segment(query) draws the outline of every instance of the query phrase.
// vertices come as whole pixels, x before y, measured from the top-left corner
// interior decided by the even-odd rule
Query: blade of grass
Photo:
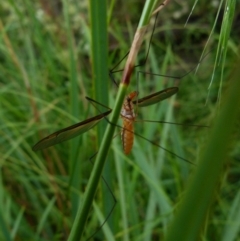
[[[233,79],[229,87],[229,91],[225,97],[225,103],[219,115],[211,132],[210,137],[206,145],[205,149],[200,156],[200,161],[195,173],[189,183],[190,183],[185,196],[180,206],[173,223],[169,228],[166,239],[168,241],[182,240],[187,241],[200,240],[201,230],[204,224],[205,219],[209,210],[209,207],[213,200],[218,180],[223,169],[223,165],[227,158],[230,142],[231,144],[231,135],[238,112],[240,101],[239,93],[240,85],[239,79],[240,69],[236,67],[234,71]],[[236,66],[240,64],[239,58],[238,57]]]
[[[78,93],[77,70],[76,63],[77,65],[76,58],[74,48],[74,44],[72,34],[70,22],[69,17],[69,13],[68,4],[66,0],[63,1],[64,9],[64,15],[66,27],[68,43],[69,59],[70,59],[69,68],[69,72],[70,86],[69,90],[70,96],[70,110],[71,114],[75,117],[79,117],[80,109],[78,98],[79,93]],[[80,137],[78,139],[70,140],[70,144],[69,153],[70,159],[69,163],[70,167],[70,184],[69,182],[70,187],[79,188],[79,183],[80,183],[79,179],[80,163],[81,162],[77,161],[78,147],[81,144]],[[79,196],[75,193],[71,193],[72,218],[74,218],[77,212],[78,208]]]
[[[116,154],[116,152],[114,152],[115,156],[114,161],[115,159],[116,171],[118,182],[120,197],[119,204],[121,208],[122,224],[122,228],[124,231],[128,229],[129,227],[129,225],[127,215],[127,210],[128,210],[126,205],[129,201],[129,200],[127,201],[125,190],[126,190],[126,185],[124,185],[126,181],[126,178],[124,183],[124,171],[122,166],[124,166],[123,159],[122,161],[121,155]],[[130,240],[129,233],[127,232],[123,232],[122,236],[122,240],[125,241],[126,241]]]
[[[93,0],[89,1],[90,7],[90,11],[91,33],[91,49],[92,69],[93,85],[94,99],[95,99],[106,106],[108,106],[108,92],[109,88],[108,65],[108,50],[107,27],[107,1],[105,0],[97,2]],[[103,173],[104,178],[108,184],[111,189],[111,180],[113,179],[111,170],[112,166],[112,163],[107,163],[104,168]],[[99,146],[103,137],[107,124],[108,123],[103,121],[98,124],[97,129],[97,146]],[[112,200],[107,197],[106,195],[102,195],[103,199],[104,214],[107,216],[111,209],[112,204]],[[103,194],[108,192],[108,189],[104,182],[102,182],[102,192]]]
[[[1,168],[0,183],[0,212],[1,210],[0,219],[0,239],[8,241],[12,240],[11,235],[11,234],[8,228],[9,224],[7,218],[6,219],[7,214],[5,208],[6,210],[5,201],[4,199],[7,199],[7,194],[5,190],[4,189],[2,179],[2,170]]]
[[[220,85],[218,97],[220,102],[221,98],[221,93],[223,85],[224,69],[225,64],[226,66],[226,57],[228,49],[227,47],[230,34],[232,28],[233,18],[234,20],[236,1],[234,0],[228,0],[230,1],[226,1],[225,9],[224,10],[224,14],[222,22],[221,30],[219,38],[219,42],[216,57],[215,64],[214,68],[217,68],[217,66],[221,65]],[[209,92],[215,78],[214,73],[212,76],[211,82],[209,85]]]
[[[222,235],[221,241],[232,241],[237,240],[238,234],[239,234],[240,224],[240,193],[239,190],[235,198],[234,199],[233,204],[230,209],[228,213],[227,220],[226,224],[223,230]]]
[[[238,192],[236,195],[236,196],[233,201],[233,205],[231,206],[227,217],[226,224],[223,229],[222,236],[222,241],[232,241],[237,240],[238,234],[239,236],[240,222],[240,193],[238,190]]]

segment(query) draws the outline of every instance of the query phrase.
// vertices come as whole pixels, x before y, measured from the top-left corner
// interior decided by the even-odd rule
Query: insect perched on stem
[[[123,127],[121,132],[121,136],[123,148],[125,154],[129,154],[132,148],[133,144],[134,137],[133,132],[133,123],[135,120],[136,115],[135,114],[132,101],[137,96],[138,92],[136,91],[132,92],[131,92],[126,98],[123,104],[122,109],[120,114],[123,121]]]
[[[178,89],[177,87],[172,87],[152,94],[137,100],[133,100],[138,94],[137,90],[131,93],[126,97],[123,107],[122,105],[121,117],[123,121],[122,133],[121,133],[123,149],[125,154],[129,154],[132,148],[134,137],[133,127],[133,123],[136,117],[134,111],[133,104],[139,107],[143,107],[157,103],[171,96],[176,93],[177,93]],[[109,109],[109,110],[96,116],[68,127],[55,132],[44,138],[34,145],[32,149],[35,151],[41,150],[70,139],[82,134],[92,128],[100,121],[104,118],[111,113],[111,109],[93,100],[88,97],[86,97],[89,101],[97,103]],[[158,122],[161,123],[161,121]]]
[[[176,93],[177,93],[178,89],[177,87],[172,87],[156,93],[154,93],[146,97],[134,101],[133,99],[137,97],[138,93],[137,91],[131,92],[126,98],[124,102],[122,107],[121,114],[120,114],[123,121],[123,127],[121,132],[121,136],[123,148],[125,154],[129,154],[131,151],[133,145],[134,139],[134,130],[133,123],[135,120],[136,115],[134,111],[133,104],[138,104],[139,107],[143,107],[154,104],[171,96]]]

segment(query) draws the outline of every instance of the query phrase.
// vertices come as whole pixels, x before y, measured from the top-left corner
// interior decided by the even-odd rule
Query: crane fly
[[[123,125],[121,134],[124,153],[129,154],[132,148],[134,138],[133,125],[136,116],[134,112],[133,104],[139,107],[143,107],[151,105],[159,102],[173,95],[178,92],[178,87],[171,87],[136,100],[133,100],[138,94],[137,90],[129,94],[124,101],[120,115],[123,121]],[[109,107],[109,110],[98,115],[94,117],[87,119],[86,120],[70,126],[53,133],[46,137],[41,140],[32,147],[33,151],[37,151],[54,145],[68,140],[82,134],[92,128],[97,124],[104,118],[111,113],[112,110]],[[92,100],[90,98],[86,97],[88,100]]]
[[[126,98],[123,104],[122,109],[120,114],[123,121],[123,127],[121,132],[121,136],[123,149],[125,154],[129,154],[131,151],[133,145],[134,139],[134,130],[133,123],[135,120],[136,115],[135,114],[133,104],[137,104],[138,106],[139,107],[143,107],[157,103],[173,95],[178,92],[178,88],[176,87],[172,87],[152,94],[143,98],[136,100],[132,100],[137,97],[138,93],[137,91],[131,92]]]

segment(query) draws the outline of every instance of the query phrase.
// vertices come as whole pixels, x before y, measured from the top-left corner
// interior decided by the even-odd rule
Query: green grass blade
[[[12,239],[11,234],[8,228],[9,224],[8,221],[9,221],[7,217],[8,216],[8,212],[6,210],[6,202],[4,203],[5,200],[3,199],[7,199],[7,194],[2,184],[2,171],[1,169],[0,184],[0,208],[1,206],[0,211],[0,239],[8,241],[11,241]]]
[[[221,241],[232,241],[237,240],[239,234],[240,226],[240,193],[239,190],[236,196],[233,201],[233,204],[230,209],[227,216],[226,223],[226,224],[223,230],[222,235]]]
[[[50,200],[46,208],[43,213],[38,225],[37,230],[36,237],[40,237],[41,232],[44,230],[44,226],[48,217],[48,216],[51,211],[51,210],[53,207],[56,200],[55,198],[52,198],[51,202]]]
[[[63,2],[64,10],[65,26],[67,34],[68,47],[69,61],[70,59],[69,66],[69,77],[70,83],[69,87],[70,103],[70,112],[74,117],[79,118],[80,109],[79,100],[78,95],[79,97],[79,91],[77,77],[77,69],[76,65],[77,63],[74,48],[75,48],[71,28],[69,16],[69,9],[68,2],[65,0]],[[81,143],[79,138],[70,141],[69,155],[70,157],[69,163],[69,167],[71,171],[71,176],[69,185],[74,188],[79,189],[79,183],[80,161],[77,161],[77,156],[79,148],[78,148]],[[72,215],[73,219],[75,216],[78,208],[79,196],[75,193],[71,193]]]
[[[107,1],[95,1],[90,1],[91,35],[91,48],[92,70],[94,99],[108,107],[109,86],[110,82],[108,74],[108,44],[107,21]],[[104,178],[110,187],[113,179],[111,170],[112,166],[112,163],[107,162],[104,168],[103,173]],[[97,127],[97,146],[99,146],[101,142],[107,125],[107,121],[101,121]],[[106,196],[107,195],[102,195],[103,199],[104,214],[107,216],[110,211],[112,203]],[[104,182],[102,182],[102,193],[107,193],[108,189]]]
[[[216,69],[218,65],[219,66],[221,67],[221,73],[219,83],[220,86],[219,91],[219,102],[221,99],[221,94],[223,85],[224,69],[225,71],[224,66],[226,66],[226,62],[227,60],[226,58],[228,49],[227,47],[230,35],[232,29],[232,25],[235,13],[236,1],[234,0],[228,0],[230,1],[226,1],[222,23],[221,29],[219,37],[218,49],[217,50],[215,63],[215,67]],[[213,74],[211,82],[209,86],[209,90],[210,89],[212,85],[215,78],[214,74]],[[221,9],[220,7],[219,10]]]
[[[239,92],[240,86],[239,78],[240,72],[239,68],[235,68],[233,79],[231,82],[231,86],[229,86],[229,90],[225,97],[223,107],[215,122],[208,141],[200,158],[199,164],[196,168],[196,172],[194,173],[192,178],[189,182],[189,186],[186,194],[180,206],[173,223],[169,228],[166,239],[166,241],[172,241],[179,240],[188,241],[199,240],[205,219],[209,210],[209,207],[213,200],[219,178],[221,173],[229,151],[229,145],[232,141],[231,138],[232,132],[239,108],[240,100]],[[238,64],[240,64],[238,59]]]

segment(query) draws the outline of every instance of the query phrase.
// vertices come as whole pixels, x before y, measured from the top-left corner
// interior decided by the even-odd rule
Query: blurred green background
[[[93,82],[91,48],[91,28],[88,1],[48,1],[44,0],[32,1],[15,1],[7,0],[1,3],[0,14],[0,125],[0,154],[1,179],[0,188],[0,240],[66,240],[71,229],[74,216],[85,190],[92,167],[90,159],[98,149],[99,144],[97,140],[95,128],[73,141],[65,142],[35,154],[31,149],[38,140],[60,129],[100,113],[84,97],[88,96],[95,99],[96,91]],[[138,76],[134,74],[129,91],[138,90],[140,98],[170,86],[179,86],[179,93],[170,99],[156,105],[137,109],[138,119],[157,120],[180,123],[184,125],[162,124],[142,122],[136,123],[135,132],[187,160],[197,164],[200,150],[206,141],[214,119],[221,107],[221,95],[230,83],[230,74],[239,45],[239,5],[226,14],[225,7],[232,1],[199,1],[193,9],[194,1],[182,2],[172,1],[159,15],[146,64],[136,69],[146,72]],[[165,235],[166,229],[177,205],[182,196],[190,174],[197,166],[188,163],[139,137],[136,138],[132,152],[128,157],[123,154],[119,135],[114,138],[107,162],[108,172],[106,179],[117,201],[116,205],[107,223],[93,236],[92,240],[159,240]],[[238,240],[240,216],[237,212],[239,208],[239,143],[235,141],[221,177],[221,183],[203,232],[203,240]],[[110,70],[128,53],[145,1],[133,1],[109,1],[107,10],[108,36],[108,69]],[[93,234],[103,222],[114,202],[103,181],[96,196],[92,212],[85,230],[85,240]],[[107,85],[108,93],[101,93],[109,98],[109,107],[113,106],[117,88],[109,77],[100,84]],[[153,18],[138,58],[138,63],[142,63],[146,57],[154,19]],[[121,73],[115,73],[114,78],[118,84],[121,78]],[[239,139],[239,124],[232,138]],[[228,22],[227,14],[233,14],[233,23]],[[187,126],[189,125],[208,125],[208,128]],[[197,71],[184,75],[198,66]],[[121,69],[124,65],[124,61],[116,68]],[[121,131],[118,127],[116,135]],[[154,76],[148,73],[159,74]]]

